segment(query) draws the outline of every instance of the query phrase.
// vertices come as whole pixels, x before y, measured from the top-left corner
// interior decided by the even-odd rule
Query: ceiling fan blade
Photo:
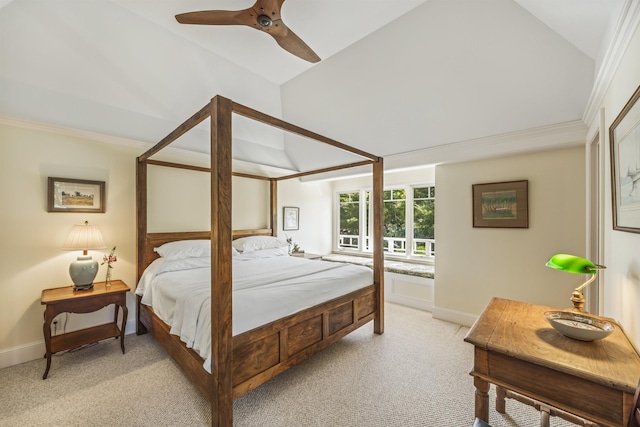
[[[182,24],[216,25],[247,25],[251,26],[255,20],[251,15],[254,11],[251,9],[244,9],[246,10],[233,11],[217,10],[192,12],[175,15],[177,21]]]
[[[280,20],[276,20],[268,30],[264,31],[272,36],[281,47],[296,56],[313,63],[318,63],[321,59],[307,44],[292,31]]]

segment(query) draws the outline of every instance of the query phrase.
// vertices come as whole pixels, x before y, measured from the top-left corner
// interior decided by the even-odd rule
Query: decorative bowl
[[[577,340],[586,341],[592,341],[601,339],[606,337],[614,330],[614,326],[608,322],[581,312],[561,311],[548,311],[543,314],[548,322],[558,331],[563,335]]]

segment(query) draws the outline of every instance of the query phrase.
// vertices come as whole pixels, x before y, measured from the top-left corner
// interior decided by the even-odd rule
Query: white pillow
[[[202,239],[200,240],[184,240],[171,242],[164,244],[157,248],[154,248],[154,251],[164,258],[170,260],[176,260],[190,258],[197,258],[211,255],[211,240],[207,239]]]
[[[281,247],[277,248],[271,248],[265,249],[249,252],[245,252],[234,256],[234,260],[244,260],[255,259],[270,258],[289,255],[289,247]]]
[[[285,240],[270,236],[251,236],[239,238],[233,241],[233,247],[242,253],[246,253],[264,249],[277,248],[288,246],[290,245]]]

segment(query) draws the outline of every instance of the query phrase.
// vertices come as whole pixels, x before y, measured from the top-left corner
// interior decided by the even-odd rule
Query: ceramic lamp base
[[[82,290],[91,289],[93,286],[93,281],[97,274],[98,270],[98,262],[94,260],[88,255],[78,256],[76,261],[72,262],[69,268],[69,274],[74,284],[73,286],[74,290]]]

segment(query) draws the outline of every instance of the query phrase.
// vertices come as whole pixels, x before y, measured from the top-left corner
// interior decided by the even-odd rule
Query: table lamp
[[[553,255],[547,262],[545,266],[559,270],[577,274],[591,274],[591,277],[584,283],[575,289],[572,294],[571,300],[574,306],[573,310],[577,311],[584,312],[585,299],[582,290],[588,285],[594,281],[598,270],[603,270],[607,268],[604,266],[595,264],[588,260],[572,255],[562,254]]]
[[[98,249],[106,247],[98,226],[90,226],[86,220],[84,225],[76,225],[72,227],[63,246],[63,250],[83,250],[83,254],[77,257],[76,261],[72,262],[69,268],[69,273],[74,284],[73,290],[85,290],[93,288],[93,281],[98,271],[98,262],[91,257],[88,253],[88,249]]]

